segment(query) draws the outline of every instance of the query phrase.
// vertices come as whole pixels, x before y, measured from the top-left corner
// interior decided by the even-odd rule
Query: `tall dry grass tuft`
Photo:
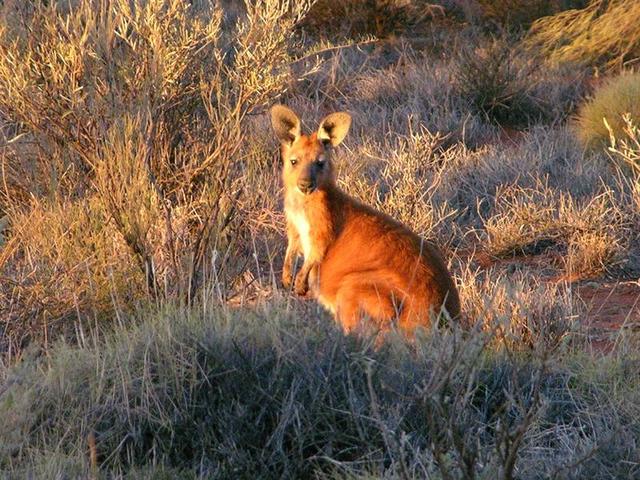
[[[494,212],[485,222],[486,248],[490,254],[499,257],[523,255],[538,255],[550,250],[566,252],[564,269],[571,278],[581,278],[600,275],[616,265],[624,257],[625,245],[623,234],[629,227],[628,215],[620,206],[618,197],[612,189],[606,187],[601,193],[586,201],[581,201],[565,193],[557,192],[545,185],[529,189],[511,185],[499,190]]]
[[[634,0],[591,0],[585,8],[568,10],[549,17],[544,17],[533,23],[525,43],[539,50],[554,62],[576,62],[591,65],[602,65],[619,68],[627,62],[633,61],[640,56],[640,25],[637,20],[640,16],[640,3]]]
[[[621,164],[630,168],[634,174],[637,182],[637,175],[640,174],[640,129],[638,126],[638,121],[628,113],[624,113],[621,119],[624,125],[622,133],[616,131],[605,118],[604,123],[608,131],[610,144],[608,150],[614,159],[618,160]]]
[[[131,291],[140,276],[150,297],[178,295],[189,300],[196,295],[204,279],[214,274],[222,282],[234,280],[220,275],[219,252],[243,230],[238,207],[246,185],[246,163],[251,160],[246,120],[293,84],[292,65],[298,45],[290,33],[309,7],[309,2],[270,1],[250,3],[232,28],[223,29],[224,12],[217,3],[174,0],[80,0],[73,2],[34,3],[6,2],[1,8],[5,19],[0,26],[0,112],[5,140],[0,152],[3,175],[1,209],[8,214],[10,247],[3,249],[0,275],[13,286],[2,291],[11,314],[28,310],[31,318],[74,316],[91,304],[68,295],[90,283],[100,287],[105,299],[117,288],[98,279],[131,275]],[[27,254],[34,250],[56,252],[56,264],[67,264],[72,271],[85,271],[83,279],[59,272],[58,284],[65,287],[44,292],[37,286],[51,278],[47,260]],[[58,248],[67,242],[85,245],[107,231],[116,238],[117,256],[96,241],[83,250]],[[40,216],[42,222],[59,225],[56,229],[26,228],[32,213]],[[46,302],[74,308],[35,308]],[[29,302],[34,308],[22,309],[15,302]],[[86,211],[90,222],[77,216]],[[139,267],[132,276],[130,264]]]
[[[636,232],[640,230],[640,128],[630,115],[625,114],[622,119],[625,125],[622,135],[616,135],[613,129],[608,126],[610,135],[610,145],[608,148],[608,154],[621,168],[629,194],[628,202],[631,212],[631,222]]]
[[[628,114],[634,122],[640,120],[640,73],[632,73],[628,72],[612,78],[604,85],[596,90],[591,98],[582,105],[578,112],[576,121],[577,133],[584,145],[591,147],[600,147],[609,143],[611,134],[615,137],[625,137],[627,125],[622,116]]]
[[[513,352],[553,350],[568,342],[576,329],[575,320],[580,312],[572,298],[571,290],[566,284],[550,282],[524,269],[501,270],[498,265],[485,270],[478,270],[469,263],[461,267],[458,283],[463,304],[462,310],[471,324],[477,329],[490,335],[492,348],[499,351],[505,350]]]

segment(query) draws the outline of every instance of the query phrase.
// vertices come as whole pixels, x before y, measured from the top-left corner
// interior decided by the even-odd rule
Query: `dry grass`
[[[596,146],[601,146],[608,143],[611,135],[621,138],[625,136],[626,123],[622,116],[628,114],[634,122],[640,120],[640,73],[624,73],[613,78],[595,92],[592,98],[582,105],[577,116],[577,133],[584,144],[591,147]]]
[[[640,185],[634,170],[639,152],[637,122],[629,117],[609,140],[609,147],[585,150],[566,121],[584,92],[583,73],[568,65],[550,70],[519,49],[501,57],[492,55],[494,42],[474,26],[432,24],[424,42],[411,38],[345,46],[305,34],[305,4],[274,1],[212,4],[203,0],[111,0],[108,11],[98,0],[69,2],[4,2],[0,9],[0,384],[0,471],[9,477],[218,478],[630,478],[638,469],[637,335],[629,329],[619,332],[613,353],[592,358],[602,345],[591,341],[576,280],[640,274]],[[466,324],[422,332],[414,345],[396,337],[376,352],[367,338],[344,337],[317,304],[289,296],[278,287],[284,245],[277,146],[264,107],[276,100],[292,106],[311,126],[332,110],[350,110],[354,120],[349,137],[335,153],[341,187],[442,245],[460,290]]]
[[[567,130],[552,125],[563,120],[580,92],[564,81],[540,83],[536,66],[523,66],[510,56],[507,63],[519,65],[514,76],[475,78],[485,67],[467,71],[467,89],[460,87],[458,58],[435,58],[402,42],[389,51],[372,47],[326,50],[324,64],[313,63],[314,54],[298,62],[292,54],[303,54],[297,39],[274,31],[295,30],[305,13],[267,2],[238,13],[238,24],[225,27],[221,11],[167,1],[151,2],[130,11],[127,3],[117,3],[104,19],[88,0],[75,4],[72,23],[63,8],[3,6],[10,19],[25,17],[40,28],[27,30],[20,21],[7,22],[2,33],[2,111],[5,118],[3,157],[3,208],[9,224],[2,260],[8,323],[18,344],[23,335],[39,335],[50,325],[77,318],[94,319],[141,298],[193,300],[211,280],[221,299],[236,297],[249,282],[265,283],[279,265],[282,218],[277,201],[279,193],[273,141],[261,108],[278,94],[310,119],[343,107],[354,112],[354,130],[339,158],[340,182],[348,191],[405,222],[422,235],[436,239],[449,252],[478,245],[496,257],[554,247],[574,271],[601,272],[625,259],[628,211],[624,206],[631,187],[602,188],[602,182],[616,181],[599,161],[586,161]],[[488,119],[499,107],[504,118],[527,118],[525,124],[537,124],[518,144],[496,143],[502,131]],[[484,90],[507,92],[479,104],[470,97]],[[129,278],[131,289],[122,293],[122,278]],[[482,41],[464,33],[457,41]],[[43,45],[35,56],[30,50],[35,41]],[[56,75],[42,76],[39,72],[53,68]],[[537,78],[532,87],[524,82],[530,76]],[[516,96],[529,99],[509,104]],[[230,48],[236,54],[223,60]]]
[[[210,255],[214,248],[223,252],[238,233],[228,235],[228,226],[236,220],[238,201],[244,190],[240,183],[247,154],[246,118],[266,105],[289,86],[294,41],[285,33],[295,27],[307,5],[264,2],[247,8],[246,15],[231,31],[222,31],[222,11],[207,2],[193,6],[177,0],[142,2],[115,1],[108,10],[99,2],[88,0],[64,6],[47,7],[40,3],[27,8],[11,1],[2,7],[9,19],[0,30],[0,111],[10,129],[2,153],[4,188],[3,207],[12,228],[10,246],[3,251],[1,267],[18,287],[20,294],[7,293],[21,323],[20,310],[28,316],[62,316],[61,310],[41,307],[46,301],[74,307],[67,314],[97,307],[65,288],[45,292],[36,285],[51,280],[45,256],[31,259],[27,276],[15,275],[28,269],[20,263],[34,249],[72,256],[55,260],[70,265],[93,265],[85,281],[100,289],[99,299],[110,296],[103,278],[128,276],[133,263],[145,280],[147,296],[179,295],[191,299],[216,266]],[[62,248],[78,219],[57,213],[66,205],[76,205],[79,213],[90,198],[103,219],[87,226],[86,237],[100,236],[106,227],[121,249],[113,259],[109,251],[74,250]],[[46,222],[58,224],[59,229],[23,229],[20,224],[44,203]]]
[[[456,53],[457,58],[454,76],[457,93],[467,100],[473,109],[491,121],[504,127],[521,128],[538,123],[558,121],[571,114],[580,101],[585,89],[583,72],[578,68],[567,65],[550,67],[537,61],[527,52],[518,47],[513,36],[503,35],[487,39],[477,38],[474,34],[467,38],[463,36],[459,39],[460,45]]]
[[[585,8],[568,10],[549,17],[541,18],[532,25],[526,44],[539,49],[553,62],[575,62],[591,65],[603,65],[619,68],[627,62],[635,62],[640,55],[640,28],[636,19],[640,16],[640,4],[634,0],[591,0]]]
[[[385,38],[399,34],[420,26],[431,19],[445,16],[445,9],[437,2],[431,2],[424,0],[350,0],[338,2],[330,0],[319,0],[314,3],[302,25],[306,29],[321,36],[340,35],[351,37],[374,36],[378,38]]]
[[[289,310],[272,302],[269,307],[250,310],[184,310],[169,308],[145,313],[145,323],[117,331],[103,340],[89,339],[81,346],[56,345],[49,360],[30,354],[20,366],[2,373],[11,393],[0,396],[0,411],[5,419],[0,429],[0,468],[14,476],[87,476],[91,470],[87,438],[94,437],[96,462],[105,475],[155,478],[163,472],[169,478],[223,478],[243,476],[258,478],[409,478],[420,475],[467,478],[486,477],[505,479],[543,476],[610,478],[631,476],[638,461],[637,452],[627,446],[637,434],[637,380],[620,382],[630,367],[622,358],[594,359],[560,356],[541,346],[531,355],[518,355],[508,349],[493,350],[488,347],[496,336],[488,333],[465,338],[459,331],[434,332],[410,349],[401,340],[378,352],[365,342],[343,337],[324,317],[299,318],[297,309]],[[493,293],[505,313],[518,294],[504,277]],[[539,307],[537,321],[560,312]],[[531,305],[523,303],[521,313],[528,312]]]
[[[631,212],[630,214],[632,227],[636,229],[640,226],[640,131],[636,123],[629,114],[625,114],[622,119],[625,125],[623,130],[623,134],[617,137],[613,129],[609,128],[610,138],[610,144],[608,148],[608,154],[622,170],[629,195],[628,202]]]
[[[601,274],[614,265],[623,257],[624,251],[622,237],[628,224],[628,215],[623,212],[617,204],[616,196],[612,190],[607,190],[583,204],[575,201],[570,195],[558,194],[544,185],[540,185],[534,189],[523,189],[517,186],[509,186],[499,192],[495,212],[486,220],[485,225],[487,251],[494,256],[529,255],[536,255],[551,249],[559,249],[567,252],[567,274],[573,278]]]
[[[627,113],[622,115],[622,119],[624,126],[622,134],[613,129],[607,121],[606,124],[610,137],[609,139],[610,143],[608,150],[612,155],[622,166],[630,168],[637,182],[637,176],[640,172],[640,130],[637,125],[637,121]]]
[[[460,94],[468,100],[477,113],[484,115],[488,119],[503,126],[522,127],[540,120],[548,115],[542,101],[536,97],[535,93],[539,77],[535,71],[538,66],[525,61],[515,53],[508,41],[495,39],[483,45],[461,48],[457,65],[456,81]]]
[[[459,284],[463,303],[463,310],[469,319],[476,320],[476,327],[482,331],[491,333],[493,342],[498,349],[505,348],[515,351],[520,351],[524,348],[542,351],[557,348],[562,342],[566,342],[576,330],[575,319],[580,313],[579,307],[572,302],[571,293],[567,286],[546,281],[524,269],[508,272],[502,271],[498,268],[492,268],[482,272],[467,265],[462,272]]]
[[[19,232],[13,231],[2,253],[8,255],[2,258],[10,267],[5,270],[7,284],[3,290],[3,306],[4,348],[8,345],[24,345],[31,339],[47,338],[47,329],[68,330],[74,327],[71,317],[76,317],[79,308],[85,309],[88,318],[99,316],[105,311],[111,310],[114,304],[124,306],[141,297],[144,291],[144,278],[128,254],[126,245],[112,224],[108,222],[108,215],[99,198],[94,196],[80,201],[55,202],[33,201],[29,210],[11,210],[7,213],[14,225],[19,225]]]
[[[532,23],[541,18],[556,14],[561,11],[570,9],[581,8],[585,6],[587,0],[477,0],[478,5],[483,19],[496,23],[501,26],[513,29],[527,29]]]

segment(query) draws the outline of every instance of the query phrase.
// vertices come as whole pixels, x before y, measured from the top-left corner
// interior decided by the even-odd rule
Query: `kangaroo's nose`
[[[312,180],[308,179],[300,179],[297,184],[299,189],[302,193],[307,194],[312,193],[315,188],[315,186]]]

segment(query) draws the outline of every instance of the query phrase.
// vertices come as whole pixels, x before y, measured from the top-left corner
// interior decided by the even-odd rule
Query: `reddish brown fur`
[[[283,173],[288,244],[283,271],[283,284],[291,286],[293,261],[298,254],[304,255],[304,263],[295,279],[295,292],[303,296],[309,290],[325,307],[332,311],[346,333],[358,327],[363,316],[368,317],[380,331],[387,331],[395,319],[403,332],[411,336],[418,325],[428,326],[433,315],[439,315],[443,305],[451,318],[459,317],[460,309],[457,288],[436,245],[422,239],[404,225],[349,196],[337,187],[330,155],[331,147],[340,143],[348,131],[351,117],[343,113],[330,115],[322,122],[319,131],[310,135],[301,134],[299,120],[292,111],[282,106],[272,108],[272,122],[282,143]]]

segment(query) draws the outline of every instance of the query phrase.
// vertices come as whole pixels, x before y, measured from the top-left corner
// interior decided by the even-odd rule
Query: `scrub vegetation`
[[[347,1],[231,0],[0,0],[0,418],[0,471],[5,478],[211,478],[442,479],[635,478],[640,476],[640,395],[638,326],[640,319],[640,86],[637,72],[640,32],[634,1],[414,0]],[[353,118],[350,134],[335,153],[340,187],[440,244],[461,294],[462,320],[419,332],[414,343],[393,335],[378,349],[373,338],[344,335],[327,311],[284,290],[279,283],[286,241],[277,143],[267,111],[275,102],[288,105],[313,126],[330,112],[348,110]]]

